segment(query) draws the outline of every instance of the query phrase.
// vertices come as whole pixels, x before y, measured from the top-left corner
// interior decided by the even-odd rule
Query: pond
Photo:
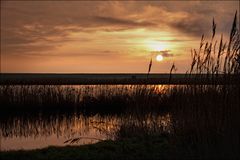
[[[85,115],[81,113],[75,112],[70,113],[62,112],[63,113],[58,112],[46,113],[41,111],[37,112],[20,112],[12,114],[1,116],[0,124],[1,144],[1,150],[7,150],[32,149],[41,148],[49,146],[79,145],[90,144],[98,142],[103,140],[110,139],[114,139],[115,132],[117,131],[124,118],[119,115],[101,115],[97,114],[93,115]],[[167,126],[169,122],[169,115],[167,116],[159,116],[158,123],[163,126]],[[79,141],[76,143],[64,143],[68,140],[73,138],[79,138]]]
[[[29,113],[19,113],[14,115],[12,114],[7,117],[1,118],[0,124],[1,142],[1,150],[30,149],[46,147],[50,145],[55,145],[59,146],[66,145],[64,142],[71,138],[81,138],[77,144],[85,144],[94,143],[103,140],[107,139],[112,138],[112,133],[116,128],[119,120],[118,116],[106,115],[103,116],[99,115],[82,115],[84,114],[74,112],[70,113],[62,113],[56,112],[48,113],[41,112],[33,113],[27,112]]]
[[[159,100],[158,96],[165,94],[165,87],[159,85],[155,86],[113,85],[93,85],[89,86],[10,86],[1,88],[2,106],[3,106],[0,113],[0,124],[1,150],[6,150],[33,149],[51,146],[78,145],[95,143],[107,139],[114,139],[116,133],[123,122],[123,121],[139,123],[138,119],[132,117],[131,113],[139,110],[135,105],[139,106],[149,102],[142,98],[148,95],[152,95],[147,97],[155,105]],[[169,115],[165,116],[155,114],[155,121],[160,125],[166,127],[170,121]],[[78,143],[64,143],[68,140],[74,138],[79,138]],[[131,111],[128,111],[120,105],[125,105],[126,108],[132,108]],[[148,121],[152,121],[152,119],[148,117]],[[148,109],[148,113],[153,109]],[[146,107],[143,111],[147,111]]]

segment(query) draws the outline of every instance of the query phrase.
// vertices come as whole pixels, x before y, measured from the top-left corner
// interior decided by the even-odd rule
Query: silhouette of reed
[[[173,153],[176,157],[180,157],[190,159],[228,158],[235,159],[240,158],[239,148],[240,148],[240,98],[240,65],[239,61],[240,53],[240,45],[239,30],[237,26],[237,14],[236,12],[233,22],[230,34],[229,41],[224,43],[222,35],[219,43],[214,39],[216,32],[216,24],[214,20],[212,26],[212,35],[210,41],[204,41],[204,34],[201,39],[199,50],[192,50],[192,61],[189,72],[185,76],[198,75],[201,80],[209,79],[213,81],[212,85],[185,85],[169,86],[165,103],[170,116],[167,127],[163,128],[163,125],[158,125],[157,121],[155,116],[151,116],[137,112],[130,112],[135,115],[134,119],[125,119],[121,126],[117,135],[118,139],[123,139],[127,137],[139,137],[139,139],[146,139],[152,135],[167,136],[172,147]],[[219,86],[217,82],[220,75],[224,77],[224,83]],[[175,67],[174,63],[169,74],[170,76]],[[145,104],[145,109],[149,106]],[[237,83],[228,83],[232,81]],[[136,119],[138,123],[134,123]]]
[[[57,109],[62,110],[75,109],[87,114],[96,113],[104,114],[111,113],[121,113],[134,108],[134,106],[138,106],[147,103],[150,108],[146,110],[150,111],[158,104],[162,104],[162,97],[165,97],[166,90],[166,86],[150,85],[92,85],[72,86],[30,85],[5,85],[1,87],[0,98],[2,106],[2,110],[8,110],[11,108],[15,110],[19,109],[20,110],[26,109],[31,110],[41,109],[52,110],[50,109],[56,110]],[[148,103],[150,100],[152,104]]]
[[[192,50],[192,61],[190,73],[201,74],[206,73],[208,78],[210,78],[214,81],[219,75],[219,73],[223,74],[225,83],[222,85],[189,85],[173,87],[170,94],[172,121],[173,130],[172,139],[174,144],[178,146],[179,149],[184,148],[185,155],[190,158],[239,158],[240,138],[240,115],[240,75],[239,77],[240,69],[239,57],[240,55],[240,33],[237,24],[237,11],[236,13],[233,22],[228,42],[223,42],[223,35],[219,42],[214,40],[216,29],[216,25],[214,19],[212,26],[212,36],[210,41],[204,41],[204,34],[201,39],[199,50]],[[229,78],[229,75],[235,75],[238,79],[233,79]],[[237,83],[230,85],[227,83],[230,81],[237,81]]]

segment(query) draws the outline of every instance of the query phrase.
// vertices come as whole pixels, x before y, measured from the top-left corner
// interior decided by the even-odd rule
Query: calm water
[[[1,145],[1,150],[10,150],[29,149],[44,148],[42,147],[53,146],[76,145],[90,144],[98,142],[102,140],[110,139],[114,139],[114,135],[123,119],[124,118],[118,115],[85,115],[81,113],[74,112],[70,113],[62,112],[51,112],[53,113],[45,112],[21,112],[10,114],[1,116],[0,123]],[[159,116],[157,120],[161,126],[167,127],[169,122],[169,115],[165,116]],[[81,138],[79,142],[73,144],[67,143],[63,143],[71,138]]]
[[[28,110],[30,109],[6,109],[0,112],[0,131],[1,141],[0,145],[1,150],[8,150],[31,149],[41,148],[49,146],[79,145],[95,143],[107,139],[114,139],[114,134],[118,129],[122,120],[127,116],[115,113],[113,114],[107,114],[85,113],[77,111],[73,109],[65,109],[55,110],[57,109],[50,110],[47,108],[39,110],[34,109]],[[131,97],[136,91],[136,86],[122,85],[118,85],[100,86],[92,85],[90,86],[76,86],[70,87],[66,86],[56,87],[57,91],[67,95],[69,94],[80,95],[80,99],[82,95],[96,96],[103,94],[108,96],[112,94],[123,93],[128,93]],[[169,122],[169,117],[158,116],[158,120],[159,124],[166,127]],[[164,92],[164,86],[160,85],[155,87],[154,92],[161,94]],[[63,143],[71,138],[80,138],[79,142],[75,144]],[[16,92],[14,96],[21,93],[21,86],[14,86]],[[30,93],[35,91],[34,87],[29,87],[28,89]],[[107,91],[109,93],[103,93]]]
[[[113,132],[116,130],[119,119],[118,115],[112,116],[88,115],[84,115],[80,113],[48,113],[40,112],[36,113],[27,113],[9,114],[8,117],[2,117],[0,123],[1,145],[1,150],[27,149],[42,148],[51,145],[59,146],[63,146],[65,141],[71,138],[76,138],[81,137],[81,140],[76,144],[86,144],[98,142],[98,141],[108,139],[113,139]]]

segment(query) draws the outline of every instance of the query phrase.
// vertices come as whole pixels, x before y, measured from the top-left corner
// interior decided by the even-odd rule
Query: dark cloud
[[[28,28],[23,26],[19,26],[19,28],[9,28],[3,29],[1,33],[2,35],[2,43],[11,45],[14,44],[18,45],[19,44],[27,44],[42,41],[48,41],[46,40],[50,37],[62,37],[67,36],[67,33],[64,31],[57,29],[49,27],[43,26],[39,26],[33,25]]]
[[[182,20],[177,20],[174,22],[170,23],[170,26],[181,32],[197,37],[199,37],[203,34],[207,32],[209,29],[205,27],[209,26],[211,26],[206,23],[204,23],[204,20],[199,17],[198,18],[194,18],[188,17],[190,18],[180,19]]]
[[[155,41],[164,42],[185,42],[194,41],[194,39],[190,38],[188,39],[172,39],[166,40],[158,39],[154,39]]]
[[[46,50],[51,49],[51,46],[47,46],[47,45],[41,48],[37,46],[24,47],[20,48],[11,48],[15,51],[14,53],[20,52],[24,52],[24,54],[12,54],[13,56],[24,57],[61,57],[65,57],[86,58],[93,57],[91,58],[96,58],[96,57],[100,59],[103,58],[107,59],[112,58],[118,58],[122,57],[127,56],[127,53],[122,53],[122,52],[106,50],[100,51],[92,51],[86,52],[82,51],[76,52],[72,52],[58,53],[49,51],[47,52],[41,52],[41,50],[45,50],[46,47]],[[34,50],[32,49],[38,48],[39,51]],[[33,47],[35,48],[32,48]]]
[[[40,45],[16,45],[2,46],[1,50],[1,54],[2,53],[15,56],[34,55],[38,55],[42,53],[40,52],[46,51],[50,51],[56,48],[56,46],[44,44]]]
[[[94,22],[98,22],[109,25],[118,25],[123,26],[138,27],[143,27],[156,26],[156,24],[155,23],[143,21],[144,22],[139,22],[132,20],[123,19],[111,17],[107,17],[97,16],[93,18],[97,21]]]
[[[19,28],[4,28],[1,32],[1,43],[3,52],[1,53],[6,54],[25,54],[29,52],[36,52],[34,51],[41,52],[46,50],[50,50],[56,48],[56,46],[63,42],[67,41],[67,33],[68,32],[57,29],[49,27],[33,25],[29,27],[19,26]],[[51,37],[55,37],[55,41],[50,40]]]
[[[94,7],[93,3],[89,6],[84,7],[80,5],[78,9],[76,5],[63,5],[66,3],[62,3],[62,5],[55,5],[55,7],[49,7],[48,2],[7,2],[1,9],[1,43],[4,51],[3,54],[17,52],[20,54],[21,49],[23,55],[31,49],[41,51],[44,51],[44,47],[40,46],[37,46],[37,44],[31,45],[34,43],[38,43],[42,45],[42,43],[46,43],[49,46],[45,48],[48,50],[52,48],[53,49],[58,45],[67,41],[77,41],[75,40],[71,40],[68,36],[72,33],[80,32],[84,32],[88,33],[95,32],[99,30],[104,31],[120,31],[142,27],[147,27],[155,25],[155,24],[146,21],[138,22],[135,20],[130,20],[126,19],[102,16],[95,16],[99,14],[97,10],[92,10]],[[37,49],[42,48],[41,50]],[[67,11],[63,10],[66,9]]]
[[[22,15],[29,17],[31,17],[33,15],[41,15],[45,13],[43,12],[30,11],[19,9],[20,8],[10,7],[3,7],[5,6],[1,7],[1,10],[3,10],[7,11],[8,10],[12,12],[13,13],[19,14]]]
[[[105,58],[109,57],[113,58],[114,57],[116,58],[117,57],[125,55],[121,53],[120,55],[119,51],[101,50],[103,51],[99,50],[101,51],[95,51],[85,52],[81,51],[77,52],[66,53],[62,53],[61,56],[65,56],[80,57],[99,57],[97,58],[105,57]],[[59,54],[53,54],[50,56],[59,56]]]
[[[81,52],[83,53],[78,53],[78,56],[89,57],[87,56],[97,57],[102,58],[100,57],[106,58],[110,58],[108,57],[115,58],[126,57],[130,55],[126,52],[124,52],[116,50],[101,50],[99,51],[95,51],[95,52],[93,51],[89,53],[84,52],[86,53]]]
[[[1,7],[1,44],[3,47],[4,53],[17,52],[23,54],[32,50],[39,51],[50,50],[67,41],[77,41],[68,37],[69,35],[77,32],[92,33],[99,31],[121,31],[142,28],[153,29],[157,31],[165,31],[170,28],[170,32],[173,29],[188,36],[199,37],[211,29],[211,21],[214,16],[221,21],[216,20],[217,26],[217,31],[222,32],[229,32],[229,24],[231,25],[231,18],[237,5],[237,2],[205,2],[196,1],[183,3],[184,2],[175,2],[173,6],[172,2],[163,1],[155,2],[144,1],[138,2],[67,2],[63,1],[59,2],[41,1],[3,1]],[[166,41],[173,42],[187,41],[187,40],[176,39]],[[227,24],[222,27],[217,24],[222,23]],[[149,11],[145,9],[149,7]],[[168,27],[167,29],[162,26]]]
[[[152,54],[157,55],[159,54],[163,56],[164,57],[174,57],[174,56],[171,52],[171,50],[164,50],[162,51],[153,51]]]
[[[225,19],[219,18],[219,16],[217,13],[215,16],[205,15],[206,16],[195,14],[190,15],[187,17],[182,19],[178,19],[174,21],[169,23],[169,26],[180,32],[193,37],[201,37],[202,34],[204,34],[208,36],[211,35],[212,27],[212,22],[213,18],[215,19],[215,23],[217,23],[217,30],[216,28],[217,34],[221,34],[228,35],[229,31],[230,31],[232,22],[233,20],[234,12],[231,13],[233,14],[227,14],[225,15]]]

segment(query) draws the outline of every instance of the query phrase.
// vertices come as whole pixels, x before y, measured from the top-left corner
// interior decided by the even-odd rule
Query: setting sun
[[[157,61],[162,61],[163,60],[163,56],[161,55],[157,55],[156,58]]]

